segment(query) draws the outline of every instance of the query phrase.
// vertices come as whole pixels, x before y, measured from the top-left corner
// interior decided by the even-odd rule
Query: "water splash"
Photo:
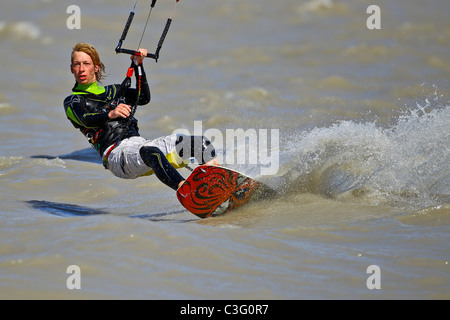
[[[347,201],[357,201],[372,205],[381,204],[402,207],[422,208],[442,203],[450,202],[450,129],[450,106],[437,106],[425,99],[425,104],[409,110],[397,119],[396,124],[389,128],[383,128],[372,122],[342,121],[329,127],[315,128],[313,130],[297,134],[294,141],[290,141],[291,150],[284,152],[283,156],[289,159],[283,169],[285,174],[273,180],[277,187],[287,192],[308,192]]]

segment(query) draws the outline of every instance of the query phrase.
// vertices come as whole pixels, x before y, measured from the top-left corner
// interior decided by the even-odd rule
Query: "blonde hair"
[[[99,71],[95,72],[96,79],[100,84],[103,77],[104,79],[105,68],[104,64],[101,62],[100,57],[97,51],[94,47],[87,43],[86,43],[81,42],[76,44],[73,48],[73,50],[71,56],[71,62],[73,65],[73,56],[75,52],[83,52],[89,55],[91,58],[95,66],[98,66],[98,70]]]

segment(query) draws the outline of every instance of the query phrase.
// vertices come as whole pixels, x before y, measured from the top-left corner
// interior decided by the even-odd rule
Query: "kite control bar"
[[[129,16],[124,28],[122,35],[116,48],[116,53],[122,53],[139,56],[142,54],[136,50],[126,49],[122,49],[122,45],[126,37],[134,17],[137,0],[132,12],[130,12]],[[159,54],[163,44],[172,22],[172,17],[175,10],[176,6],[175,7],[171,17],[167,21],[165,27],[158,43],[157,49],[156,49],[155,53],[149,53],[145,56],[153,59],[157,62],[159,58]],[[155,5],[157,0],[152,0],[152,2],[148,17],[141,38],[139,45],[140,46],[143,37],[152,11]],[[180,1],[176,0],[176,4]]]
[[[170,27],[172,20],[173,19],[168,19],[164,30],[159,41],[156,52],[154,53],[149,53],[145,56],[155,60],[158,61],[159,57],[159,53],[161,49],[165,39]],[[123,39],[121,38],[118,45],[115,49],[116,53],[122,53],[139,56],[141,53],[135,50],[121,48],[124,37]],[[125,30],[124,29],[124,34],[125,32],[129,30]]]

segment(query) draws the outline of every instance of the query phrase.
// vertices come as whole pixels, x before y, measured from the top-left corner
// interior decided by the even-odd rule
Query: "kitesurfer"
[[[132,105],[145,105],[149,103],[151,98],[150,91],[143,65],[144,57],[148,54],[146,49],[138,49],[139,54],[131,57],[135,71],[136,81],[140,83],[140,92],[133,88],[127,88],[124,93],[124,103],[111,103],[117,100],[120,90],[120,85],[101,86],[101,82],[104,76],[105,68],[96,49],[92,45],[85,43],[77,43],[72,51],[70,69],[76,81],[72,94],[64,100],[64,107],[67,117],[75,128],[79,129],[88,140],[91,145],[102,157],[105,168],[110,170],[115,176],[125,179],[133,179],[154,173],[165,184],[175,190],[183,183],[184,179],[176,169],[183,167],[194,157],[201,164],[217,165],[214,148],[208,139],[202,136],[171,135],[153,140],[148,140],[140,136],[137,122],[132,113]],[[140,75],[137,68],[141,69]]]

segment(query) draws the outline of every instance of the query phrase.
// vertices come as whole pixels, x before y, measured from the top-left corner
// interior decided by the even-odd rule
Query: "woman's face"
[[[71,71],[74,75],[76,80],[79,84],[91,84],[96,81],[96,77],[95,73],[99,70],[98,66],[95,66],[90,56],[84,52],[75,52],[72,57],[73,61],[71,65]]]

